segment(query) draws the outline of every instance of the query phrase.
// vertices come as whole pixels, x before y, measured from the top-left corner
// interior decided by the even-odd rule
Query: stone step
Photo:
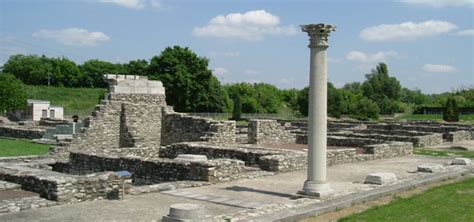
[[[192,199],[204,201],[219,204],[226,205],[243,208],[251,209],[255,209],[260,208],[268,204],[265,203],[254,201],[241,200],[230,198],[223,196],[213,195],[209,194],[195,193],[194,192],[177,189],[175,190],[171,190],[160,192],[163,194],[174,196],[182,197]]]

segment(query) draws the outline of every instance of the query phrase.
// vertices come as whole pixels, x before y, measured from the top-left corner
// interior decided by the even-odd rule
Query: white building
[[[27,105],[26,110],[18,111],[14,114],[18,119],[25,120],[29,120],[38,121],[42,118],[61,119],[63,119],[63,111],[64,113],[63,107],[59,106],[51,106],[49,101],[39,100],[28,99],[27,101]]]

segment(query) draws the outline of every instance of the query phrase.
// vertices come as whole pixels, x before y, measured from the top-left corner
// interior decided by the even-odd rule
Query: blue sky
[[[329,40],[329,80],[339,87],[349,82],[365,80],[365,75],[379,62],[388,62],[390,74],[398,78],[404,87],[421,89],[425,93],[437,93],[465,87],[474,87],[474,0],[336,0],[312,1],[295,0],[291,1],[249,0],[243,1],[201,0],[176,1],[158,0],[0,0],[0,64],[4,63],[10,55],[18,53],[31,54],[44,54],[48,56],[65,56],[79,63],[89,59],[99,59],[114,62],[127,62],[133,59],[149,59],[167,47],[175,45],[187,46],[199,55],[210,59],[210,67],[222,82],[268,82],[282,88],[302,88],[308,84],[309,51],[307,35],[300,30],[298,25],[312,23],[330,23],[338,27]]]

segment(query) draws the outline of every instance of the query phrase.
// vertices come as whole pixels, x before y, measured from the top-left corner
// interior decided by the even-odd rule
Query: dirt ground
[[[3,200],[13,199],[18,198],[29,197],[36,196],[40,196],[36,193],[22,190],[3,190],[1,191],[0,192],[0,201]]]
[[[427,190],[435,187],[460,181],[462,179],[456,179],[454,180],[444,181],[423,186],[419,187],[389,196],[384,197],[371,201],[355,205],[351,207],[324,214],[314,217],[304,219],[299,222],[319,222],[338,221],[339,219],[353,214],[362,212],[376,206],[379,206],[388,204],[396,197],[400,197],[405,198],[413,196],[422,193]]]

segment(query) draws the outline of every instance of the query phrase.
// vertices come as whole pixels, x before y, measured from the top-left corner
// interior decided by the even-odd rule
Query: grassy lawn
[[[474,178],[470,178],[463,181],[434,188],[420,194],[406,198],[402,198],[398,197],[388,205],[376,206],[366,211],[343,218],[339,221],[413,221],[454,221],[458,222],[465,221],[474,221]]]
[[[37,144],[32,142],[28,140],[13,139],[7,138],[0,138],[0,157],[18,156],[35,155],[42,155],[47,153],[50,145],[41,144]]]
[[[89,116],[94,108],[95,105],[99,103],[99,99],[108,91],[102,88],[70,88],[47,86],[34,86],[28,85],[27,87],[26,85],[28,97],[30,99],[46,100],[50,101],[52,105],[58,105],[64,107],[64,112],[65,117],[69,117],[75,114],[82,116]]]
[[[420,155],[439,156],[443,156],[458,157],[473,158],[474,160],[474,151],[468,151],[468,150],[452,148],[443,150],[438,150],[422,148],[414,148],[414,154]]]
[[[409,115],[401,116],[400,119],[413,120],[430,120],[441,121],[442,119],[442,115],[428,114],[411,114],[413,115]],[[465,122],[474,123],[474,115],[460,115],[460,122]]]

